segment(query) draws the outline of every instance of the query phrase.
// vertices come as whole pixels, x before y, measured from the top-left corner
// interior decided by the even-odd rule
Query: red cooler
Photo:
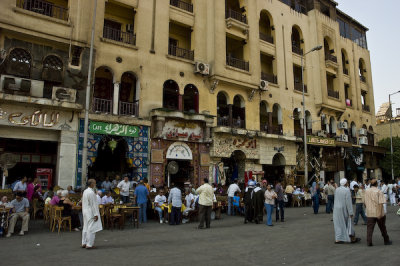
[[[52,185],[52,169],[48,168],[37,168],[36,173],[36,177],[39,178],[41,184],[44,189],[46,187],[48,190]]]

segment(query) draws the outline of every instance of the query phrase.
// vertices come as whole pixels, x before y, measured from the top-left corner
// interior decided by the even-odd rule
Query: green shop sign
[[[136,126],[126,125],[107,123],[103,122],[91,121],[89,125],[89,131],[90,133],[101,134],[111,135],[122,136],[135,137],[139,137],[139,128]]]
[[[328,146],[335,146],[335,140],[331,138],[326,138],[314,136],[307,136],[307,144],[315,145]]]

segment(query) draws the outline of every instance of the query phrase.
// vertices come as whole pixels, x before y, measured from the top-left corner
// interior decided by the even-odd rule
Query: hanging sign
[[[166,156],[167,159],[175,159],[188,160],[192,160],[193,158],[192,152],[189,146],[186,144],[182,142],[175,142],[168,148]]]
[[[90,133],[101,134],[111,135],[122,136],[135,137],[139,137],[139,128],[136,126],[117,124],[109,123],[94,121],[90,121],[89,127],[89,131]]]
[[[307,136],[307,144],[313,145],[330,146],[335,146],[335,140],[331,138],[326,138],[314,136]]]

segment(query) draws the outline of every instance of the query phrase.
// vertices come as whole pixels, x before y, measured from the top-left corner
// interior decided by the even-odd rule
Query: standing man
[[[206,228],[210,228],[211,217],[211,213],[214,199],[214,193],[213,188],[209,185],[208,181],[209,182],[208,178],[204,178],[203,182],[202,180],[202,185],[196,190],[196,194],[199,195],[199,209],[200,223],[198,227],[200,229],[204,229],[204,221],[206,224]]]
[[[15,193],[22,192],[20,193],[25,193],[24,196],[25,196],[27,188],[27,177],[25,176],[20,180],[22,181],[18,181],[15,185],[13,189],[13,192]]]
[[[122,198],[123,203],[129,203],[129,194],[130,184],[128,176],[123,177],[125,178],[116,186],[120,189],[121,200]]]
[[[109,191],[109,189],[110,191],[112,187],[112,183],[109,180],[109,179],[108,175],[105,179],[105,181],[103,181],[101,185],[102,189],[104,189],[105,192]]]
[[[254,210],[254,217],[256,224],[262,223],[263,219],[264,207],[264,193],[261,188],[259,182],[258,184],[257,182],[256,187],[253,192],[253,198],[252,198]]]
[[[370,185],[370,189],[367,189],[365,193],[365,202],[367,214],[367,246],[373,246],[372,241],[372,237],[375,225],[377,223],[382,235],[384,239],[384,245],[391,245],[392,243],[388,236],[385,223],[386,221],[386,214],[384,211],[384,205],[386,201],[385,197],[382,191],[377,188],[377,180],[372,178]]]
[[[251,180],[249,181],[248,182],[248,186],[245,190],[243,201],[245,205],[245,218],[244,223],[251,222],[253,221],[254,213],[254,211],[252,199],[253,195],[253,191],[255,187],[255,182]]]
[[[351,180],[350,187],[352,199],[352,203],[355,204],[355,198],[354,185],[357,185],[357,182],[355,177],[352,182]]]
[[[275,193],[277,194],[276,203],[276,222],[278,222],[280,217],[281,222],[284,222],[284,196],[283,189],[281,185],[281,180],[278,180],[276,185],[275,188]]]
[[[324,192],[327,196],[326,213],[330,214],[333,210],[334,197],[335,193],[334,181],[331,179],[328,183],[324,191]]]
[[[94,249],[95,234],[103,229],[102,224],[100,218],[99,208],[97,202],[96,193],[95,195],[94,189],[96,186],[96,181],[93,179],[88,179],[88,188],[84,192],[82,198],[82,212],[83,218],[82,243],[82,248],[90,249]]]
[[[294,188],[290,183],[286,186],[285,191],[285,192],[287,196],[288,202],[288,206],[290,206],[291,202],[292,204],[293,196]],[[265,191],[264,192],[265,194]]]
[[[120,176],[118,175],[116,175],[114,180],[112,182],[112,189],[117,188],[117,187],[121,180],[120,181]]]
[[[241,192],[241,191],[238,185],[238,179],[235,179],[234,182],[229,187],[227,192],[228,196],[228,215],[235,215],[235,210],[233,206],[233,197],[234,197],[236,192]]]
[[[173,187],[170,191],[168,198],[168,204],[172,204],[170,221],[170,225],[179,225],[180,223],[181,218],[182,198],[182,194],[181,190],[172,183],[172,187]]]
[[[364,192],[361,185],[361,187],[360,187],[357,185],[355,185],[354,188],[355,192],[356,204],[356,213],[354,219],[354,225],[357,225],[358,223],[359,215],[361,215],[361,216],[364,221],[363,225],[366,225],[367,223],[367,218],[364,211],[363,207],[364,203]]]
[[[388,186],[387,186],[385,181],[383,180],[381,180],[381,191],[383,192],[385,200],[385,203],[383,204],[384,214],[388,213],[387,212],[387,208],[388,192]]]
[[[18,218],[22,219],[22,227],[20,232],[19,233],[20,237],[24,235],[24,231],[28,231],[28,226],[30,217],[29,214],[29,201],[25,198],[24,197],[24,193],[22,192],[17,192],[16,197],[10,204],[12,208],[12,212],[9,224],[8,232],[6,236],[6,237],[10,237],[14,232],[14,228]]]
[[[360,241],[360,238],[355,238],[355,234],[354,230],[352,226],[351,219],[353,216],[353,210],[351,193],[348,187],[347,179],[344,178],[340,180],[340,187],[336,189],[335,193],[334,202],[333,218],[335,234],[335,244],[342,244],[346,242],[356,243]]]
[[[145,185],[143,180],[140,180],[139,186],[135,189],[134,194],[136,197],[136,202],[139,207],[140,207],[139,214],[139,222],[142,223],[146,223],[147,221],[147,201],[149,196],[149,192]]]

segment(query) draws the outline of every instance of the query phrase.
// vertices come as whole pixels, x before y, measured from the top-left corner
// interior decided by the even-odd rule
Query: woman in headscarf
[[[312,185],[311,192],[312,199],[313,205],[314,214],[318,214],[319,206],[319,201],[320,189],[318,184],[314,181]]]

